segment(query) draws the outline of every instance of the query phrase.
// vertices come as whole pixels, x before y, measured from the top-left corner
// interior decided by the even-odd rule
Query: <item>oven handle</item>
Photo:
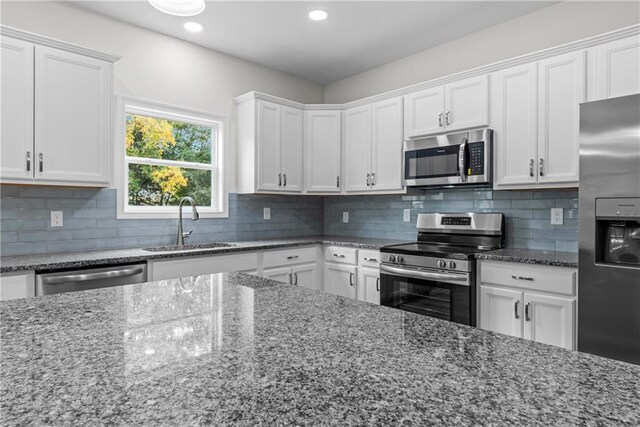
[[[458,157],[459,165],[459,171],[460,179],[463,183],[467,181],[466,168],[467,170],[466,149],[468,138],[465,137],[460,145],[459,150]]]
[[[440,273],[423,270],[417,270],[395,267],[383,264],[380,267],[380,271],[394,276],[407,277],[430,280],[435,280],[447,283],[459,284],[466,286],[470,286],[468,274],[462,274]]]

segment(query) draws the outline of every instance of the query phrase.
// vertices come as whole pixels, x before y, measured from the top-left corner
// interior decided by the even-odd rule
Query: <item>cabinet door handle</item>
[[[375,186],[376,182],[376,175],[375,173],[371,173],[371,185],[374,186]]]
[[[450,121],[450,112],[448,111],[445,112],[446,125],[450,125],[451,124]]]
[[[439,127],[443,127],[442,114],[442,113],[441,111],[438,115],[438,123]]]
[[[333,256],[337,258],[345,258],[345,255],[343,254],[339,254],[333,253]]]
[[[525,305],[525,319],[526,321],[530,321],[531,319],[529,313],[530,302]]]
[[[353,288],[354,284],[354,280],[353,282],[354,276],[354,274],[352,273],[350,273],[350,277],[349,282],[351,287],[352,286]]]
[[[518,280],[533,281],[534,281],[534,279],[533,277],[521,276],[512,275],[511,277],[514,279]]]
[[[298,283],[298,279],[297,272],[293,273],[294,275],[294,285],[296,285],[297,287]]]
[[[282,186],[282,175],[280,172],[278,175],[278,186]]]
[[[379,276],[376,280],[376,291],[379,292],[380,292],[380,280]]]
[[[530,177],[534,177],[534,163],[535,163],[534,159],[530,159],[529,169],[529,173]]]
[[[366,178],[366,182],[367,186],[370,186],[371,185],[370,181],[371,175],[370,173],[367,173]]]
[[[288,273],[289,283],[289,284],[293,284],[292,275],[292,273]]]
[[[539,176],[544,176],[544,160],[545,159],[541,158],[539,160]]]
[[[39,172],[43,172],[43,153],[39,153]]]
[[[299,258],[300,257],[296,255],[294,256],[287,256],[287,260],[294,260]]]
[[[287,173],[283,174],[283,186],[286,187],[287,183],[287,178],[286,174]]]
[[[30,171],[31,169],[31,153],[32,152],[28,151],[26,153],[26,171]]]
[[[363,259],[364,261],[373,262],[378,262],[378,260],[377,259],[368,257],[364,257]]]
[[[336,184],[337,188],[340,188],[340,178],[339,174],[336,178]]]
[[[515,319],[519,319],[520,318],[519,313],[519,300],[516,300],[514,304],[514,311]]]

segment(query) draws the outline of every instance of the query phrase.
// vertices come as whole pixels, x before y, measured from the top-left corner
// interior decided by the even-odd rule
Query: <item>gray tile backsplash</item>
[[[560,191],[506,191],[449,189],[440,191],[426,191],[416,190],[406,195],[378,196],[279,196],[230,194],[229,203],[230,217],[225,219],[201,219],[197,222],[185,221],[185,228],[194,230],[190,242],[261,239],[322,234],[414,240],[416,236],[416,218],[418,212],[504,212],[506,217],[507,247],[577,252],[578,194],[576,190]],[[0,189],[0,249],[2,255],[10,255],[122,248],[171,244],[175,237],[176,219],[116,219],[116,189],[82,189],[27,187],[3,185]],[[550,207],[563,207],[565,220],[562,226],[550,225]],[[64,228],[50,228],[50,210],[62,210],[64,214]],[[411,222],[403,223],[403,209],[411,209]],[[271,207],[271,220],[263,220],[263,207]],[[350,222],[346,224],[342,222],[342,211],[350,212]]]
[[[324,234],[415,240],[416,236],[416,224],[417,214],[421,212],[501,212],[505,213],[506,237],[506,247],[577,252],[578,230],[578,190],[556,191],[500,191],[486,190],[448,189],[446,190],[413,190],[410,194],[393,196],[335,196],[326,198],[324,202]],[[564,225],[550,225],[550,210],[553,206],[564,208]],[[403,209],[411,209],[411,222],[403,222]],[[342,215],[344,211],[349,211],[349,223],[342,223]]]

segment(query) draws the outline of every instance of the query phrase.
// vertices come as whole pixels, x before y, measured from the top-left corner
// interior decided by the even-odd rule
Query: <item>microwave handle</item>
[[[458,156],[459,166],[459,171],[461,182],[466,182],[467,178],[466,173],[466,167],[467,163],[466,158],[466,148],[468,140],[465,136],[460,144]]]

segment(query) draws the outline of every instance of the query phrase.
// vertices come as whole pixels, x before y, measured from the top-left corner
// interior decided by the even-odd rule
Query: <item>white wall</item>
[[[537,11],[430,49],[327,85],[324,89],[324,102],[329,103],[342,103],[381,93],[496,62],[640,23],[640,1],[614,2],[610,1],[586,2],[565,2],[549,6]]]
[[[122,57],[114,68],[116,93],[229,116],[231,120],[231,131],[236,126],[232,98],[252,90],[260,91],[305,103],[321,103],[323,98],[323,86],[284,73],[180,40],[96,14],[63,2],[2,1],[0,5],[0,23]],[[234,147],[229,147],[229,165],[235,165]],[[230,191],[235,189],[235,177],[233,173],[228,177]],[[236,141],[232,133],[227,141]]]

